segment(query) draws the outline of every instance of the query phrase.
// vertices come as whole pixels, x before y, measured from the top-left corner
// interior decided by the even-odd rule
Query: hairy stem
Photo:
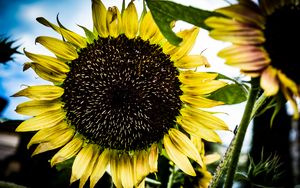
[[[228,169],[224,188],[231,188],[233,184],[233,181],[238,162],[245,135],[249,124],[253,115],[252,113],[254,105],[256,101],[256,98],[259,92],[259,88],[257,86],[257,79],[252,79],[252,86],[249,94],[247,103],[245,108],[244,113],[237,132],[234,143],[234,148],[233,146],[231,157],[228,164]]]

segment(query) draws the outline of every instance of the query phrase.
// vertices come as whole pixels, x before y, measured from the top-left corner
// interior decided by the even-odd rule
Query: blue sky
[[[0,5],[1,9],[0,14],[0,34],[4,34],[14,40],[19,40],[15,43],[21,46],[19,49],[21,52],[24,47],[29,52],[53,55],[38,44],[34,44],[35,38],[42,35],[47,36],[60,37],[50,29],[40,24],[36,21],[36,17],[43,17],[52,22],[56,22],[56,17],[59,12],[59,19],[64,26],[84,36],[84,32],[76,25],[79,24],[91,29],[92,27],[91,0],[14,0],[12,1],[0,0]],[[15,55],[15,62],[10,62],[5,65],[0,65],[0,95],[8,100],[9,104],[1,114],[2,118],[15,119],[26,119],[30,117],[17,114],[14,110],[19,103],[29,100],[22,97],[18,98],[9,97],[26,86],[33,85],[50,84],[37,76],[34,72],[30,70],[23,72],[23,64],[29,60],[23,55]],[[217,57],[217,52],[228,44],[210,39],[206,30],[201,30],[194,48],[191,53],[198,54],[202,52],[207,58],[211,65],[211,68],[202,71],[216,71],[232,77],[239,76],[239,71],[223,64],[223,60]],[[228,114],[220,114],[221,118],[233,129],[240,120],[243,110],[244,103],[235,106],[213,109],[216,111],[226,112]],[[212,10],[219,7],[228,5],[224,0],[202,0],[201,1],[189,0],[184,1],[176,0],[179,2],[208,10]],[[103,0],[106,7],[116,5],[121,8],[122,0]],[[176,26],[174,31],[191,27],[191,25],[179,21]],[[136,0],[135,3],[139,12],[142,12],[142,0]],[[230,140],[228,136],[228,142]]]

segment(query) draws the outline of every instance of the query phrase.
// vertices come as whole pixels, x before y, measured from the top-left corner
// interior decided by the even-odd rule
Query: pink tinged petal
[[[261,72],[262,73],[264,69],[260,70],[250,71],[240,70],[241,73],[249,76],[255,78],[253,77],[257,77],[261,76]]]
[[[267,53],[263,48],[250,45],[251,46],[237,45],[233,45],[226,48],[225,48],[218,53],[218,57],[219,56],[226,59],[227,61],[232,62],[232,64],[236,63],[241,63],[245,62],[245,63],[249,62],[250,63],[255,62],[259,59],[263,60],[263,61],[268,63],[271,61],[270,60]]]
[[[264,70],[261,76],[260,83],[261,87],[264,89],[264,94],[268,96],[272,96],[278,93],[279,89],[279,84],[277,76],[277,70],[269,66],[268,68]]]
[[[257,45],[261,44],[266,41],[265,40],[264,35],[262,31],[257,29],[251,29],[239,31],[226,31],[222,30],[214,29],[209,34],[212,38],[228,42],[232,42],[233,44],[246,45],[251,45],[249,44]]]
[[[270,64],[270,58],[269,58],[267,53],[263,48],[250,45],[245,46],[243,45],[232,45],[220,51],[218,54],[220,57],[225,58],[226,62],[225,63],[231,66],[237,67],[241,69],[243,70],[241,71],[256,71],[264,69],[264,68]]]
[[[260,29],[264,29],[265,19],[261,12],[260,11],[258,6],[253,3],[253,8],[247,7],[241,4],[237,4],[222,8],[216,10],[216,12],[223,14],[236,20],[246,24],[253,25],[254,25],[260,28]],[[254,7],[255,5],[255,9]]]
[[[248,25],[229,18],[219,17],[209,17],[209,18],[205,20],[205,24],[214,29],[225,31],[238,31],[247,30],[251,29],[251,26]]]

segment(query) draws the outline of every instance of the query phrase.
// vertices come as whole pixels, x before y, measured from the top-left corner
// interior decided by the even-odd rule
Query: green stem
[[[257,93],[258,95],[259,90],[257,86],[257,79],[252,79],[252,87],[251,87],[244,113],[237,132],[235,140],[233,150],[232,148],[232,153],[231,158],[228,165],[228,170],[224,188],[231,188],[233,184],[233,181],[241,150],[245,135],[249,124],[253,115],[252,113],[254,105],[256,101]]]
[[[174,175],[176,171],[176,167],[177,166],[173,165],[171,173],[168,180],[167,188],[172,188]]]

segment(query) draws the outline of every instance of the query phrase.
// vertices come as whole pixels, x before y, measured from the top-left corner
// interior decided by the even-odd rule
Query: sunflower
[[[260,76],[260,84],[266,96],[271,96],[276,95],[281,90],[287,100],[291,103],[294,110],[294,118],[299,118],[299,116],[296,99],[300,94],[300,81],[299,73],[300,67],[298,55],[298,48],[293,47],[298,45],[300,41],[299,33],[300,31],[294,21],[300,19],[300,0],[284,0],[280,1],[264,0],[259,0],[257,4],[249,0],[245,0],[233,5],[215,10],[227,17],[218,17],[216,16],[208,18],[205,22],[209,26],[214,29],[210,32],[210,36],[216,39],[232,43],[232,45],[220,51],[219,56],[225,59],[227,64],[236,67],[240,68],[241,72],[254,77]]]
[[[31,53],[24,50],[25,55],[33,61],[24,64],[24,69],[32,68],[40,77],[53,83],[49,85],[42,85],[30,86],[16,93],[14,97],[24,96],[33,99],[17,106],[16,111],[21,114],[34,116],[19,125],[16,131],[38,131],[28,143],[28,147],[38,144],[32,155],[55,149],[62,148],[51,158],[51,167],[69,159],[74,159],[70,184],[80,179],[80,188],[90,179],[90,187],[94,187],[97,182],[108,169],[116,187],[126,187],[143,186],[145,177],[149,174],[157,171],[157,162],[159,154],[163,152],[185,173],[192,176],[196,174],[191,164],[190,159],[202,166],[203,162],[200,155],[190,139],[190,134],[212,142],[217,142],[221,141],[215,130],[227,130],[224,122],[203,109],[222,104],[223,103],[205,98],[211,93],[227,84],[215,79],[217,74],[194,71],[197,66],[209,65],[203,55],[187,55],[193,46],[199,29],[194,27],[177,33],[184,40],[179,47],[171,45],[163,36],[154,22],[150,12],[145,13],[138,22],[138,15],[134,3],[130,2],[125,10],[121,14],[117,7],[106,8],[100,0],[92,0],[93,32],[83,27],[87,37],[81,36],[63,27],[58,20],[58,25],[52,23],[41,17],[36,19],[41,23],[62,35],[63,40],[45,36],[36,37],[36,41],[53,53],[55,57]]]

